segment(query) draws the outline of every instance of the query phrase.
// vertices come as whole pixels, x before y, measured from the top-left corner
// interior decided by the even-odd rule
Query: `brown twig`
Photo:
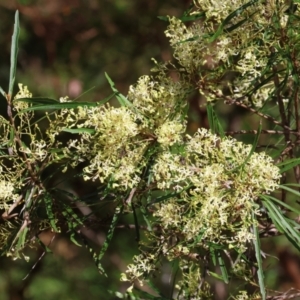
[[[241,102],[233,99],[229,97],[225,97],[225,103],[230,105],[234,104],[236,105],[244,108],[265,119],[272,122],[273,123],[289,131],[293,131],[290,127],[276,120],[272,117],[268,115],[262,113],[257,110],[252,108]]]
[[[226,131],[225,133],[229,135],[246,134],[258,134],[258,131],[256,130],[239,130],[235,131]],[[261,129],[260,134],[276,134],[280,135],[284,134],[284,131],[276,130],[262,130]],[[300,136],[300,132],[292,130],[291,132],[290,130],[290,134],[297,135],[295,136]]]

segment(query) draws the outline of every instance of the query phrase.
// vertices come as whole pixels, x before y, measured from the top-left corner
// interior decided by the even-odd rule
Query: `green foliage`
[[[263,260],[260,239],[264,236],[271,236],[269,229],[274,225],[299,251],[299,226],[292,213],[300,214],[297,208],[269,194],[279,190],[299,196],[299,192],[290,187],[299,188],[299,184],[288,185],[282,177],[293,168],[296,181],[300,182],[297,152],[300,124],[298,104],[299,64],[298,50],[299,38],[297,31],[300,18],[298,11],[286,13],[286,1],[226,1],[221,5],[219,1],[196,0],[182,18],[169,17],[166,33],[174,50],[175,63],[156,63],[151,75],[141,76],[135,85],[130,86],[127,97],[121,94],[110,77],[104,73],[114,94],[98,102],[79,102],[62,96],[58,101],[47,97],[33,98],[27,88],[19,83],[19,92],[13,96],[18,47],[19,20],[16,12],[11,52],[11,67],[8,93],[1,91],[7,103],[7,118],[0,116],[1,141],[0,172],[0,207],[3,211],[0,232],[1,254],[20,258],[41,232],[47,229],[68,234],[72,242],[78,246],[84,244],[92,256],[99,271],[105,274],[102,260],[111,243],[122,216],[131,214],[139,243],[139,254],[133,257],[120,279],[132,283],[125,296],[117,292],[118,298],[143,299],[168,299],[155,286],[153,279],[165,261],[172,262],[174,270],[171,287],[171,299],[211,299],[213,294],[210,284],[215,279],[228,284],[233,280],[241,280],[243,284],[229,291],[234,299],[256,299],[258,294],[263,300],[272,295],[265,286]],[[271,130],[264,129],[261,121],[250,146],[226,135],[215,108],[220,101],[241,107],[271,122]],[[76,177],[89,182],[97,182],[99,198],[94,203],[51,185],[51,178],[76,169]],[[205,99],[210,130],[200,127],[194,135],[186,135],[188,103],[187,99],[196,89]],[[85,236],[85,228],[91,229],[98,220],[98,214],[105,206],[108,202],[113,211],[106,237],[99,250]],[[284,137],[277,157],[265,146],[265,151],[257,152],[262,133],[272,135],[276,125],[284,130],[274,132]],[[108,102],[115,95],[120,107],[111,106]],[[268,114],[269,107],[275,105],[277,112],[272,116]],[[250,285],[257,290],[249,296],[246,290]],[[147,291],[137,288],[137,283],[147,285]],[[255,259],[249,259],[249,252],[255,253]],[[228,80],[224,79],[229,73],[234,75]],[[67,141],[61,137],[68,133]],[[139,231],[146,228],[145,233]]]

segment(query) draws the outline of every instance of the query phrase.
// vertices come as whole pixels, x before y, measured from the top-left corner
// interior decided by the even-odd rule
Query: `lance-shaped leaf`
[[[11,51],[11,58],[10,73],[9,84],[9,88],[8,92],[11,97],[12,95],[15,78],[17,61],[18,49],[19,26],[19,13],[20,12],[16,11],[15,16],[15,21],[13,34],[12,38]]]

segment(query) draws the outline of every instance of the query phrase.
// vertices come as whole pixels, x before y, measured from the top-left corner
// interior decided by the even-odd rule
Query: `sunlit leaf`
[[[84,133],[94,134],[96,131],[95,129],[85,128],[63,128],[62,131],[64,132],[68,132],[73,134]]]
[[[123,95],[117,90],[114,83],[108,75],[109,74],[105,73],[106,78],[109,83],[114,94],[119,102],[121,106],[125,106],[128,107],[132,106],[132,103]]]

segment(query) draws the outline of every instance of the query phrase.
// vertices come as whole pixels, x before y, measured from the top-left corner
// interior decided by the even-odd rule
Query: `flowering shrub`
[[[140,243],[140,252],[120,277],[124,281],[147,283],[165,261],[176,262],[180,274],[172,292],[177,299],[210,299],[213,295],[209,280],[210,276],[228,283],[230,278],[240,278],[247,284],[260,287],[252,296],[266,299],[259,239],[262,234],[268,235],[269,225],[273,223],[297,245],[300,237],[292,220],[283,214],[282,207],[295,210],[269,194],[286,186],[280,185],[281,173],[297,167],[298,159],[285,160],[287,154],[293,159],[296,144],[289,136],[294,133],[299,136],[299,125],[294,129],[292,119],[299,121],[298,110],[298,32],[299,11],[286,6],[286,1],[215,1],[197,0],[181,19],[168,17],[169,24],[166,33],[174,50],[175,63],[155,63],[152,75],[141,77],[129,90],[127,97],[120,94],[109,77],[107,78],[121,106],[115,107],[108,104],[108,99],[95,103],[82,103],[63,98],[58,101],[45,98],[33,98],[27,88],[19,83],[19,92],[13,97],[12,93],[17,47],[18,20],[17,15],[12,50],[12,74],[8,93],[1,91],[7,102],[7,115],[0,118],[1,137],[0,176],[0,207],[3,211],[0,237],[1,253],[18,258],[42,229],[50,228],[54,231],[80,232],[80,228],[86,225],[84,216],[74,212],[71,204],[58,202],[56,190],[48,186],[42,174],[51,166],[57,166],[60,173],[81,166],[80,178],[100,184],[101,199],[114,199],[115,214],[100,254],[92,254],[100,270],[104,271],[99,262],[111,240],[120,215],[124,212],[135,214],[139,208],[147,224],[147,231]],[[282,134],[286,144],[277,158],[280,163],[277,167],[267,150],[256,152],[259,134],[273,132],[259,128],[251,146],[223,134],[212,105],[221,100],[226,103],[241,106],[283,128]],[[186,134],[189,95],[198,90],[205,97],[212,129],[199,128],[193,136]],[[263,108],[276,102],[281,120],[264,113]],[[255,252],[257,273],[250,271],[254,264],[246,256],[247,251]],[[246,291],[241,289],[236,292],[235,299],[250,299]],[[47,121],[47,129],[43,127],[36,111],[43,111],[43,121]],[[71,134],[66,142],[60,137],[67,132]],[[39,212],[42,206],[45,211],[44,215]],[[128,292],[133,298],[133,291],[129,288]],[[266,230],[258,231],[262,224]],[[193,21],[187,26],[184,21]],[[290,227],[281,224],[284,220]]]

